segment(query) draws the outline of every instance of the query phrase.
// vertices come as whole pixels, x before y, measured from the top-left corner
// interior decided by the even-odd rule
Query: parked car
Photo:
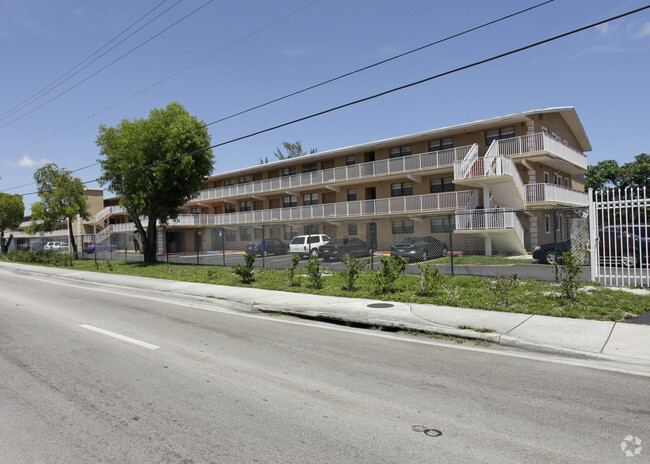
[[[43,246],[43,250],[48,251],[58,251],[56,252],[68,251],[68,244],[65,242],[60,242],[56,241],[54,242],[48,242]]]
[[[289,252],[304,257],[311,254],[311,255],[318,256],[320,247],[328,243],[331,239],[330,237],[324,234],[314,234],[310,235],[304,235],[296,236],[291,240]]]
[[[648,241],[650,233],[650,226],[642,225],[619,225],[605,227],[599,231],[598,238],[601,263],[611,265],[620,265],[623,267],[639,267],[643,263],[647,262],[650,252],[650,244]]]
[[[562,255],[571,249],[571,244],[570,240],[556,243],[552,242],[536,246],[533,251],[532,256],[541,264],[549,264],[562,263]]]
[[[117,245],[109,244],[91,244],[84,246],[83,250],[87,253],[106,252],[110,252],[117,251]]]
[[[278,255],[283,254],[287,254],[289,250],[289,246],[290,245],[275,238],[266,238],[264,239],[260,239],[249,243],[246,247],[246,253],[257,253],[255,254],[266,256],[270,254]]]
[[[447,252],[447,245],[431,236],[410,236],[402,239],[391,247],[391,256],[399,256],[405,258],[410,261],[414,261],[418,260],[425,261],[429,259],[446,256]]]
[[[356,238],[344,238],[340,239],[335,239],[326,244],[321,246],[319,252],[320,256],[326,261],[333,259],[339,259],[343,256],[365,257],[370,256],[371,252],[370,246],[365,242]]]

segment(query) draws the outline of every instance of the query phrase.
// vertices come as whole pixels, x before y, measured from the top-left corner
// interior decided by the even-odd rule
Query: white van
[[[299,255],[300,257],[304,257],[311,254],[311,255],[318,256],[320,246],[324,245],[330,241],[330,237],[324,234],[314,234],[312,235],[302,235],[294,237],[291,241],[289,251],[290,253]]]

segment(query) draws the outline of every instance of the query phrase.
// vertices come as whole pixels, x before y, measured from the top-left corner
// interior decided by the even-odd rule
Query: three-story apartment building
[[[554,226],[568,239],[568,225],[551,225],[550,215],[542,208],[585,206],[584,177],[587,167],[586,153],[592,146],[573,107],[560,107],[528,111],[361,144],[248,167],[211,176],[194,199],[184,206],[177,221],[167,225],[161,235],[160,251],[178,252],[200,250],[243,249],[250,240],[264,236],[288,241],[295,235],[321,232],[333,237],[356,237],[367,241],[375,250],[385,250],[405,235],[434,235],[444,240],[452,232],[456,249],[463,248],[472,253],[499,254],[520,254],[554,238],[549,229]],[[107,235],[114,232],[134,230],[122,208],[114,200],[94,217],[95,228]]]

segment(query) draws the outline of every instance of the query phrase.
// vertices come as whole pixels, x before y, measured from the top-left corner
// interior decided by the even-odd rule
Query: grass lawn
[[[560,283],[531,280],[517,280],[511,288],[507,278],[497,281],[475,277],[439,275],[429,293],[423,296],[419,290],[422,278],[418,275],[401,274],[394,283],[394,292],[384,294],[377,292],[376,277],[377,271],[362,272],[355,284],[355,291],[343,290],[346,281],[341,271],[329,272],[321,277],[322,287],[317,290],[313,288],[305,270],[296,271],[294,287],[289,285],[286,271],[273,269],[255,269],[254,280],[251,284],[243,284],[232,268],[217,266],[193,266],[162,263],[149,264],[119,261],[73,261],[68,259],[55,262],[31,262],[41,265],[62,265],[72,269],[231,286],[246,287],[312,294],[365,298],[412,303],[432,304],[490,310],[563,317],[619,321],[645,313],[650,311],[650,295],[608,288],[592,283],[580,283],[577,297],[574,301],[565,297]]]

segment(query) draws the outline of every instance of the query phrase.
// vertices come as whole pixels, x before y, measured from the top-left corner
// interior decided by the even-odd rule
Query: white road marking
[[[208,307],[208,303],[200,304],[196,302],[184,301],[177,301],[172,299],[128,292],[131,297],[188,307],[239,317],[262,318],[279,323],[307,326],[327,330],[356,333],[360,335],[390,339],[402,342],[422,344],[463,351],[468,351],[491,355],[517,358],[541,362],[613,372],[646,377],[650,377],[647,366],[640,360],[638,370],[631,366],[636,363],[632,360],[617,362],[613,360],[595,359],[579,359],[562,356],[555,357],[551,355],[526,353],[510,351],[498,351],[488,348],[466,346],[419,339],[407,339],[392,334],[380,333],[366,330],[319,323],[283,319],[264,314],[241,313],[231,309],[216,307]],[[104,293],[112,293],[114,291],[97,287],[86,287],[82,285],[69,283],[59,282],[50,278],[21,275],[23,277],[59,285],[89,290]],[[103,285],[110,288],[112,284],[93,284],[97,285]],[[621,364],[632,367],[616,367]]]
[[[106,335],[131,343],[153,350],[161,348],[160,346],[155,345],[135,339],[122,335],[99,328],[86,324],[81,324],[80,327],[84,328]]]

